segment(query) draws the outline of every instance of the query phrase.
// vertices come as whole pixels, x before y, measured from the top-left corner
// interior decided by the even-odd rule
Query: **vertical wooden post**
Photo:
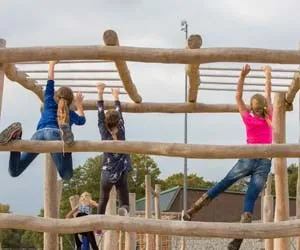
[[[289,204],[288,185],[287,166],[287,162],[286,158],[274,158],[275,174],[275,188],[276,194],[275,217],[275,222],[280,221],[288,220],[289,216]],[[273,141],[277,144],[285,143],[286,118],[285,105],[285,97],[284,93],[275,93],[274,103],[273,120],[274,136]],[[289,238],[274,239],[274,250],[290,250],[289,242]]]
[[[274,221],[273,220],[274,207],[273,202],[273,197],[271,193],[272,178],[272,174],[270,173],[268,177],[268,178],[265,190],[264,201],[263,218],[263,222],[265,223]],[[272,239],[266,239],[265,242],[265,250],[273,250],[274,248],[274,240]]]
[[[125,250],[136,250],[136,234],[135,232],[131,233],[126,232],[125,235]],[[129,214],[130,217],[135,217],[136,215],[136,194],[134,193],[130,193],[129,196],[129,205],[130,209]]]
[[[300,219],[300,157],[298,160],[298,176],[297,180],[296,201],[296,218],[299,219]],[[296,250],[300,250],[300,237],[296,237]],[[298,115],[299,119],[298,128],[299,135],[298,136],[298,143],[300,143],[300,112]],[[300,92],[298,95],[299,105],[299,109],[300,107]],[[300,50],[300,42],[298,42],[298,50]]]
[[[146,201],[145,206],[145,218],[148,219],[152,218],[152,196],[151,181],[151,177],[150,175],[146,175],[145,178],[145,191],[146,195],[145,200]],[[146,250],[152,250],[153,239],[152,235],[148,234],[146,234]]]
[[[4,87],[4,68],[3,64],[0,64],[0,116],[1,118],[2,108],[2,102]],[[6,42],[5,40],[0,38],[0,48],[5,48],[6,46]]]
[[[154,199],[155,209],[155,219],[159,219],[161,218],[160,203],[160,198],[161,186],[158,184],[156,184],[155,187],[155,195]],[[161,250],[161,239],[160,235],[155,235],[155,250]]]
[[[58,213],[57,204],[57,172],[54,163],[50,154],[45,154],[45,161],[44,194],[44,217],[58,218],[57,217],[57,211]],[[56,250],[58,247],[58,234],[52,233],[44,233],[44,250]]]
[[[118,235],[116,231],[106,231],[104,235],[104,249],[117,250],[118,250]],[[109,201],[107,205],[106,212],[107,215],[116,215],[116,191],[115,187],[113,187],[110,193],[110,196]]]

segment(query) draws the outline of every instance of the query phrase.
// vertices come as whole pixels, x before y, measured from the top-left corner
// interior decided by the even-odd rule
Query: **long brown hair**
[[[269,113],[266,99],[263,95],[259,94],[256,94],[252,96],[250,102],[251,111],[255,114],[261,114],[261,115],[266,121],[271,128],[272,126],[272,122],[270,118],[270,114]]]
[[[57,120],[59,125],[65,124],[69,124],[69,108],[72,103],[74,98],[73,91],[68,87],[62,87],[57,90],[55,98],[58,104],[57,115]]]
[[[120,118],[119,114],[116,110],[112,109],[110,110],[108,110],[105,114],[105,122],[106,126],[109,130],[113,129],[113,128],[118,126]]]

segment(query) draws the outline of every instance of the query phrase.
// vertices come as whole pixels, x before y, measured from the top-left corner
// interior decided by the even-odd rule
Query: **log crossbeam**
[[[249,224],[233,223],[199,222],[191,222],[138,218],[106,215],[91,215],[77,218],[67,219],[55,219],[21,215],[5,214],[0,214],[0,228],[10,228],[34,231],[55,233],[72,234],[81,232],[94,231],[101,227],[104,230],[110,230],[145,233],[164,235],[172,235],[194,237],[236,238],[261,239],[296,236],[300,236],[300,220],[296,220],[271,223],[257,223]]]
[[[300,158],[300,144],[295,144],[245,145],[218,145],[192,144],[172,143],[121,141],[76,141],[72,147],[64,146],[64,152],[100,152],[123,153],[129,154],[134,153],[141,154],[158,155],[172,157],[180,157],[204,159],[225,159],[248,158]],[[32,152],[40,153],[55,152],[63,152],[63,143],[60,141],[45,141],[21,140],[19,141],[13,141],[5,145],[0,146],[0,151],[9,151]]]

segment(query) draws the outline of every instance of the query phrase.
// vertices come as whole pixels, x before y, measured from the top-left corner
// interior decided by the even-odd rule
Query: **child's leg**
[[[100,183],[100,195],[98,209],[98,214],[105,214],[106,207],[109,199],[110,192],[113,186],[113,184],[109,182],[108,178],[107,171],[102,171]]]
[[[51,153],[53,160],[61,178],[64,180],[69,180],[72,178],[73,174],[73,167],[72,154],[70,153]]]
[[[184,220],[191,220],[192,216],[198,211],[208,204],[209,204],[212,199],[213,199],[233,184],[238,180],[250,174],[251,170],[252,160],[250,159],[240,159],[238,161],[224,178],[214,186],[208,190],[209,191],[202,196],[201,196],[183,216]]]
[[[61,178],[64,180],[68,180],[72,178],[73,174],[73,170],[72,155],[71,153],[51,153],[53,160]],[[55,140],[61,140],[60,130],[54,128],[52,129],[48,128],[50,129],[45,129],[45,140],[50,140],[48,141]]]
[[[74,237],[76,245],[77,250],[81,250],[82,243],[79,238],[79,235],[78,234],[74,234]]]
[[[119,205],[120,209],[119,210],[119,215],[126,215],[126,211],[123,210],[126,209],[128,213],[129,209],[129,196],[128,179],[128,173],[126,172],[124,172],[121,177],[119,181],[115,184],[119,200],[120,204]]]
[[[12,177],[16,177],[20,175],[21,173],[25,171],[25,170],[30,164],[37,156],[39,154],[35,153],[22,153],[22,154],[19,152],[11,152],[10,154],[9,167],[9,172]],[[44,138],[43,132],[44,131],[40,130],[34,133],[31,139],[32,140],[43,140]],[[17,138],[20,139],[21,139],[21,137]]]
[[[250,183],[249,183],[244,202],[244,207],[243,212],[241,216],[241,223],[251,223],[253,210],[254,210],[254,206],[257,199],[260,193],[264,187],[268,177],[271,167],[271,160],[267,159],[255,159],[256,163],[256,166],[252,166],[254,167],[254,171],[252,173]],[[243,241],[243,239],[234,239],[229,243],[228,248],[229,250],[233,250],[240,249],[240,247]]]
[[[244,203],[244,207],[243,212],[248,212],[252,214],[253,212],[255,203],[260,193],[264,187],[266,183],[271,167],[271,160],[267,159],[259,159],[259,162],[257,166],[253,172],[246,194]]]
[[[90,244],[91,245],[93,250],[99,250],[99,248],[98,248],[94,233],[95,232],[87,232],[86,234]]]

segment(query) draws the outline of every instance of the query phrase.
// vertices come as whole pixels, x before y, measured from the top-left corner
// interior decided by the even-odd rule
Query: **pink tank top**
[[[271,144],[272,142],[272,128],[263,117],[256,116],[249,112],[243,112],[242,117],[243,121],[246,127],[247,143],[248,144]],[[272,122],[272,110],[270,110],[269,113],[270,114],[269,118]]]

